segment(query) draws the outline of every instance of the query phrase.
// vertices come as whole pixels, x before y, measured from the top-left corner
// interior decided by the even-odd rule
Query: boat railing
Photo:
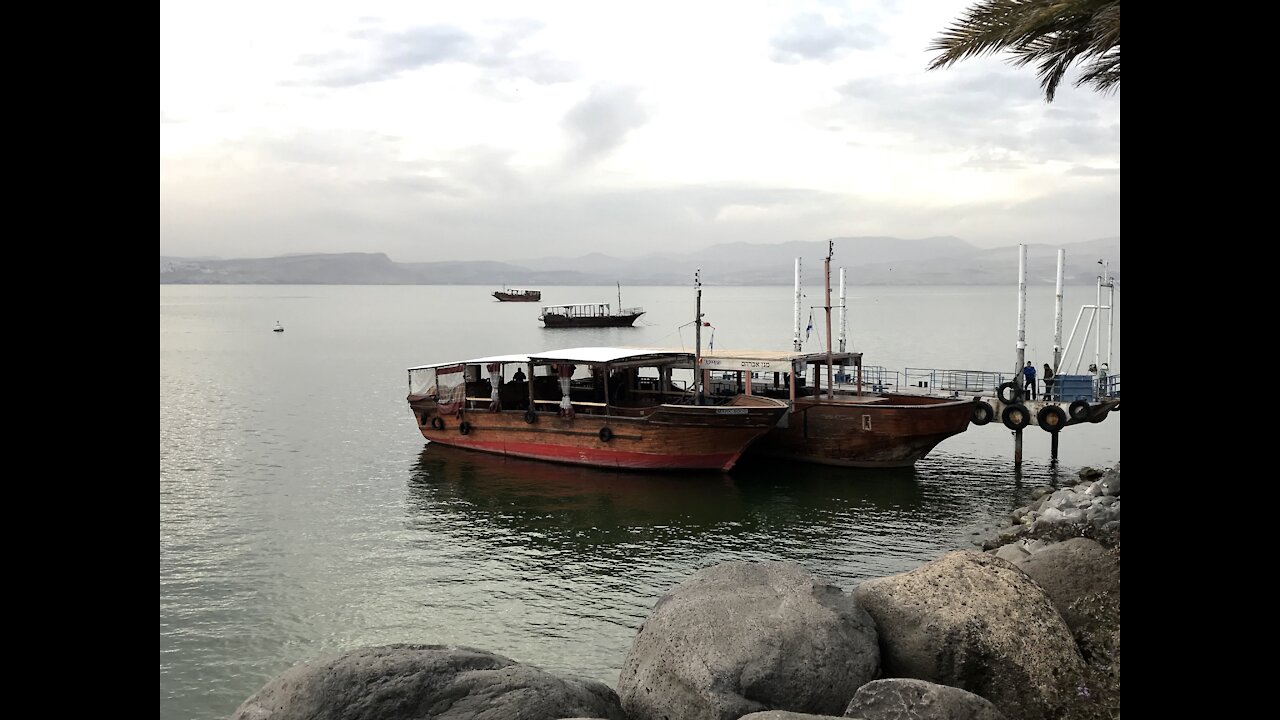
[[[990,371],[943,369],[905,368],[906,386],[915,392],[923,391],[933,393],[963,396],[994,396],[1001,384],[1010,380],[1014,376]]]

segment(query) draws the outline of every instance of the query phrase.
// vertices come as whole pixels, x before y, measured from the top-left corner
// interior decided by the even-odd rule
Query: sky
[[[1071,72],[1048,103],[1032,66],[1014,67],[1004,55],[974,58],[931,71],[929,45],[969,7],[969,0],[773,1],[521,2],[160,0],[160,252],[161,256],[247,258],[302,253],[381,252],[398,262],[517,259],[602,253],[622,258],[693,251],[728,242],[775,243],[855,236],[956,237],[983,248],[1030,243],[1064,244],[1120,235],[1120,97],[1074,86]]]

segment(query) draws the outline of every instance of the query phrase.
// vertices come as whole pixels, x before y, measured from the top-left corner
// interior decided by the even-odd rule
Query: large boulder
[[[1039,584],[1044,590],[1070,628],[1075,631],[1084,629],[1089,618],[1075,607],[1081,599],[1091,596],[1105,594],[1114,597],[1118,603],[1120,592],[1120,562],[1118,556],[1094,540],[1082,536],[1049,545],[1044,549],[1013,561],[1015,565]]]
[[[298,664],[281,674],[244,702],[233,715],[231,720],[418,720],[429,717],[435,720],[554,720],[574,716],[627,720],[615,692],[606,685],[595,680],[562,678],[502,656],[476,649],[450,646],[400,644],[363,648]]]
[[[764,710],[757,712],[751,712],[751,714],[739,717],[739,720],[847,720],[845,716],[839,715],[810,715],[809,712],[792,712],[789,710]]]
[[[622,666],[617,692],[630,720],[735,720],[749,713],[771,709],[839,716],[859,686],[879,676],[879,655],[874,622],[847,592],[820,581],[794,562],[731,562],[707,568],[662,596],[638,633]]]
[[[965,690],[915,679],[892,678],[873,681],[859,688],[845,712],[845,716],[873,720],[1006,720],[1005,716],[988,700]]]
[[[914,678],[964,689],[990,700],[1005,716],[1026,720],[1055,717],[1074,696],[1085,665],[1066,624],[1040,586],[1007,561],[977,551],[955,551],[909,572],[863,582],[853,594],[875,620],[881,643],[881,661],[884,676]]]

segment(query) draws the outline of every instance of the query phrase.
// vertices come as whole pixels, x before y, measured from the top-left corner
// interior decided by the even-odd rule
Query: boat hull
[[[854,467],[879,468],[911,467],[944,440],[965,431],[971,422],[974,404],[972,400],[963,400],[887,395],[850,401],[803,398],[798,400],[785,428],[777,428],[752,446],[750,454],[764,457],[783,458],[819,464]]]
[[[488,411],[484,409],[464,411],[460,414],[440,415],[431,403],[409,402],[423,437],[432,442],[494,454],[613,469],[662,470],[730,470],[751,444],[769,432],[787,410],[786,405],[739,407],[664,406],[642,417],[578,413],[574,418],[561,417],[557,412],[537,412],[529,423],[523,410]],[[463,421],[468,423],[465,434],[461,431]]]
[[[514,294],[499,292],[494,292],[493,295],[498,301],[505,302],[540,302],[542,293]]]
[[[562,315],[545,315],[541,318],[546,328],[587,328],[610,327],[623,327],[632,326],[636,320],[645,313],[629,314],[612,316],[574,317]]]

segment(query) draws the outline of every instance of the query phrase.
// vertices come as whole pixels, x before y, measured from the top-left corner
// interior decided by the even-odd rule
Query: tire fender
[[[1029,412],[1025,405],[1019,403],[1006,406],[1001,413],[1001,419],[1003,424],[1011,430],[1021,430],[1029,425],[1031,417]]]

